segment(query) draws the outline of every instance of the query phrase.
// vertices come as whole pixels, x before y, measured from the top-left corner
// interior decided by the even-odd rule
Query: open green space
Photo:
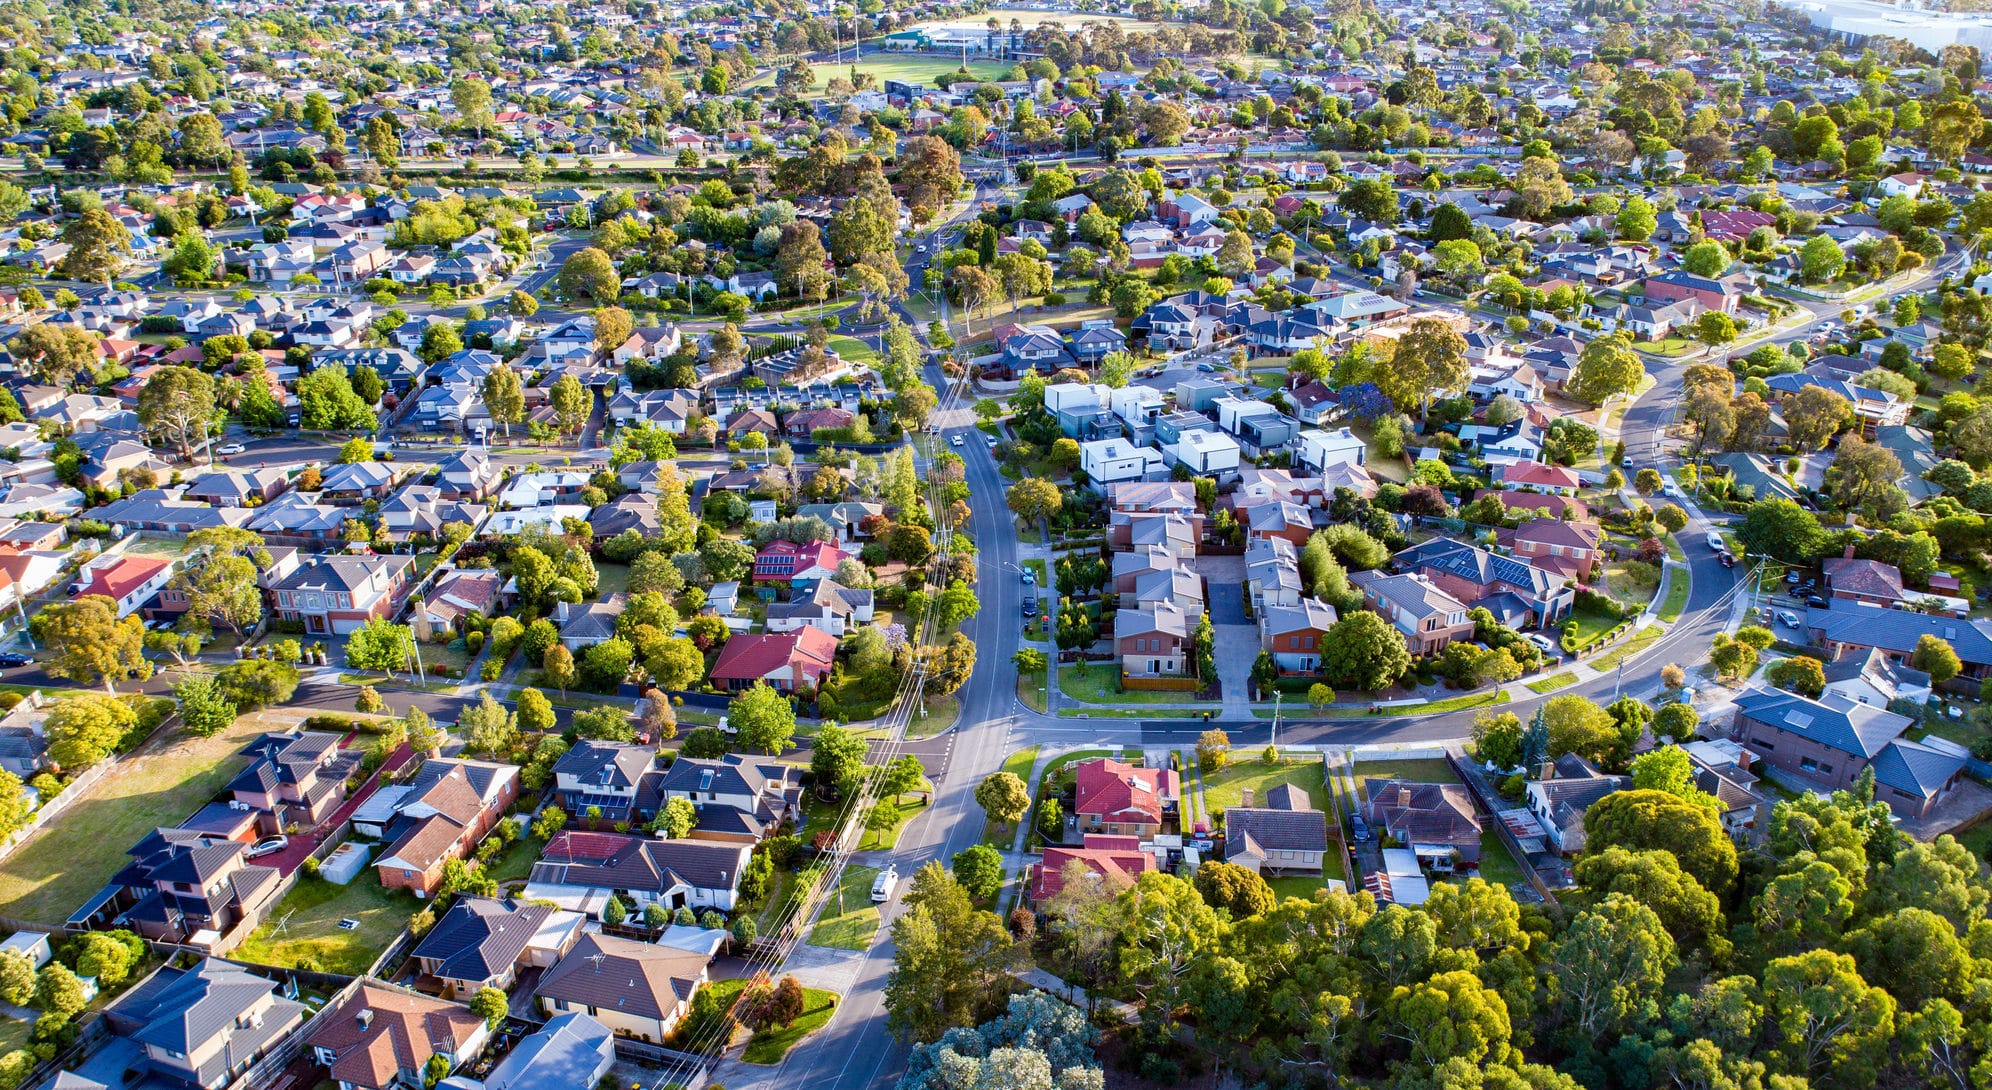
[[[1630,563],[1611,563],[1605,569],[1604,582],[1606,593],[1624,605],[1642,607],[1651,601],[1659,588],[1660,574],[1658,566],[1635,561]]]
[[[1283,784],[1291,784],[1305,790],[1316,808],[1326,808],[1325,770],[1320,759],[1281,760],[1268,765],[1257,753],[1233,749],[1233,763],[1221,770],[1203,772],[1205,806],[1214,817],[1230,807],[1241,805],[1244,793],[1250,789],[1255,805],[1264,803],[1267,790]]]
[[[1380,718],[1393,716],[1438,714],[1509,702],[1510,698],[1505,690],[1484,690],[1418,704],[1399,704],[1384,706],[1381,712],[1373,716],[1369,705],[1340,705],[1323,709],[1312,709],[1301,715],[1290,712],[1283,713],[1282,718],[1306,719],[1323,718]],[[1254,715],[1261,719],[1271,719],[1275,713],[1271,708],[1254,708]]]
[[[872,344],[847,335],[831,335],[827,342],[828,349],[844,359],[856,362],[870,363],[878,359],[878,353]]]
[[[522,835],[495,856],[485,868],[485,872],[500,883],[524,880],[539,857],[541,844],[530,837]]]
[[[908,722],[905,737],[918,739],[930,737],[952,727],[959,718],[961,708],[958,697],[951,696],[929,696],[923,699]]]
[[[1526,683],[1527,688],[1536,693],[1548,693],[1575,683],[1577,679],[1574,673],[1564,672],[1532,680]]]
[[[1616,668],[1619,663],[1638,653],[1660,638],[1664,631],[1658,626],[1649,625],[1648,627],[1635,632],[1628,636],[1616,647],[1592,660],[1591,665],[1595,670],[1604,671]]]
[[[1283,900],[1289,897],[1295,897],[1311,901],[1316,893],[1324,888],[1324,880],[1318,876],[1302,874],[1298,875],[1274,876],[1265,879],[1277,898]],[[1339,847],[1330,842],[1333,850],[1340,851]]]
[[[231,956],[251,962],[289,968],[303,967],[331,973],[358,975],[366,971],[420,908],[422,903],[407,892],[385,890],[379,883],[376,869],[367,867],[344,887],[320,878],[303,877],[271,912],[268,918]],[[339,925],[345,918],[358,921],[358,927],[344,930]],[[283,934],[276,933],[281,922]]]
[[[212,798],[243,765],[238,751],[261,732],[288,724],[250,714],[212,738],[196,738],[168,728],[89,789],[89,796],[33,834],[0,865],[0,914],[48,924],[60,924],[128,862],[125,850],[153,828],[175,826]]]
[[[630,571],[626,564],[610,561],[603,561],[596,564],[598,580],[597,597],[603,599],[626,590]]]
[[[1570,625],[1566,639],[1567,646],[1579,650],[1588,647],[1621,623],[1621,619],[1594,608],[1581,606],[1572,610],[1568,617]]]
[[[1119,669],[1116,663],[1107,662],[1081,666],[1077,664],[1060,666],[1059,671],[1060,690],[1067,698],[1084,703],[1116,705],[1132,703],[1151,704],[1174,704],[1195,702],[1197,698],[1194,691],[1121,691],[1119,684]]]
[[[1489,883],[1510,887],[1526,881],[1521,869],[1498,834],[1491,828],[1486,828],[1482,834],[1479,866],[1480,876]]]
[[[836,993],[812,988],[804,988],[804,1013],[788,1026],[767,1028],[754,1034],[745,1048],[743,1059],[750,1064],[771,1065],[780,1063],[791,1049],[825,1025],[833,1015],[839,998]]]
[[[1368,798],[1367,781],[1397,779],[1421,783],[1455,783],[1457,779],[1447,761],[1442,758],[1415,758],[1411,759],[1358,761],[1351,771],[1357,785],[1357,795],[1359,800]]]
[[[1658,611],[1658,618],[1664,622],[1671,623],[1677,620],[1685,610],[1691,590],[1691,578],[1685,567],[1675,570],[1669,577],[1668,591]]]
[[[1040,713],[1044,713],[1047,708],[1046,675],[1042,670],[1018,674],[1016,684],[1018,698],[1027,706]]]
[[[878,868],[858,866],[846,866],[837,887],[827,893],[821,914],[808,939],[811,945],[862,951],[869,947],[880,923],[880,913],[869,897]]]
[[[964,66],[958,59],[930,56],[890,56],[872,54],[856,64],[819,63],[812,65],[819,89],[836,77],[849,78],[854,67],[858,73],[872,75],[882,84],[886,79],[932,85],[935,77],[959,71]],[[970,74],[983,82],[1006,80],[1014,65],[985,61],[970,61],[965,65]]]

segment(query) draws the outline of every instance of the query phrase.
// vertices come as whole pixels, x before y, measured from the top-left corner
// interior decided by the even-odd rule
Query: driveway
[[[1246,624],[1216,624],[1215,606],[1213,604],[1214,655],[1221,687],[1224,713],[1227,717],[1250,717],[1250,672],[1260,649],[1257,626]]]
[[[1223,582],[1213,579],[1206,582],[1205,591],[1207,608],[1214,626],[1238,626],[1251,627],[1245,611],[1243,585],[1236,582]]]

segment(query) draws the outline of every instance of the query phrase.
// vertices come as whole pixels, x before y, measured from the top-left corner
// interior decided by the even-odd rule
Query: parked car
[[[1540,633],[1526,633],[1523,638],[1529,643],[1536,647],[1546,656],[1554,657],[1558,650],[1556,644],[1546,636]]]
[[[1789,609],[1778,611],[1776,615],[1778,622],[1784,626],[1796,629],[1800,626],[1800,620],[1796,613]]]
[[[32,665],[35,660],[28,654],[17,652],[0,652],[0,667],[18,667]]]
[[[247,448],[242,444],[236,443],[231,443],[217,448],[216,453],[221,456],[229,456],[244,454]]]
[[[1720,563],[1726,568],[1733,568],[1736,562],[1735,556],[1731,553],[1725,550],[1719,556]]]
[[[1035,585],[1036,579],[1034,571],[1028,569],[1024,569],[1021,576],[1023,584],[1027,586]]]
[[[277,853],[286,849],[289,843],[287,835],[278,834],[263,838],[255,842],[245,853],[245,858],[254,859]]]
[[[1726,550],[1726,543],[1719,532],[1710,529],[1706,536],[1706,543],[1712,551],[1720,552]]]
[[[1038,611],[1037,598],[1033,595],[1025,597],[1023,604],[1023,615],[1028,618],[1035,617]]]
[[[1212,849],[1213,845],[1210,828],[1207,822],[1194,822],[1190,842],[1190,846],[1199,851],[1208,851]]]
[[[1817,595],[1812,595],[1805,599],[1807,606],[1814,608],[1828,608],[1828,601],[1823,596]]]
[[[1350,829],[1352,838],[1358,842],[1367,843],[1371,838],[1371,831],[1366,821],[1360,815],[1350,814]]]
[[[1214,364],[1207,362],[1203,362],[1196,365],[1196,370],[1205,373],[1214,373],[1217,369]]]

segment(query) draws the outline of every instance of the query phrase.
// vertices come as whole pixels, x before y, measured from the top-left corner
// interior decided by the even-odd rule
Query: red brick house
[[[1173,770],[1144,768],[1102,757],[1075,766],[1075,800],[1073,809],[1085,834],[1099,833],[1119,837],[1151,837],[1161,832],[1165,816],[1174,813],[1180,794],[1179,776]]]
[[[1497,532],[1497,542],[1534,565],[1569,578],[1584,578],[1603,557],[1604,532],[1598,524],[1574,522],[1551,518],[1535,518],[1513,529]]]
[[[409,592],[416,567],[413,556],[378,556],[323,555],[311,557],[270,588],[269,595],[281,620],[302,621],[308,634],[348,635],[375,618],[392,618],[399,610]]]
[[[816,429],[837,429],[851,426],[855,418],[851,411],[839,408],[802,409],[789,415],[783,425],[783,430],[792,438],[809,439]]]
[[[1064,889],[1066,869],[1076,861],[1116,890],[1131,885],[1142,875],[1155,870],[1154,858],[1150,853],[1141,851],[1138,837],[1090,834],[1083,836],[1082,847],[1046,846],[1040,861],[1031,865],[1027,881],[1028,896],[1032,903],[1041,905]]]
[[[851,557],[832,543],[818,542],[799,544],[784,540],[774,540],[760,550],[755,561],[754,580],[759,583],[786,585],[798,580],[816,580],[832,578],[839,563]]]
[[[1891,608],[1895,607],[1905,599],[1901,574],[1895,566],[1877,561],[1857,559],[1852,556],[1854,546],[1848,545],[1844,557],[1826,560],[1822,564],[1822,570],[1831,598],[1851,601]]]
[[[432,760],[425,763],[408,786],[386,831],[391,842],[375,863],[383,889],[409,889],[425,899],[437,888],[449,858],[466,859],[517,799],[520,773],[515,766],[480,761]]]
[[[814,689],[832,669],[838,638],[814,626],[806,625],[788,632],[734,636],[724,646],[710,673],[711,683],[730,692],[750,688],[758,681],[764,681],[781,693],[793,693],[800,689]]]

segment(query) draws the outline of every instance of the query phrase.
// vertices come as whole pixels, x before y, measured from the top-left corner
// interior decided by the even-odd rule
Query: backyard
[[[271,912],[267,921],[231,955],[242,960],[281,967],[311,967],[323,972],[353,975],[364,974],[422,906],[411,894],[381,888],[375,868],[368,867],[344,887],[319,878],[301,877],[296,886]],[[349,929],[339,927],[341,920],[356,920],[359,926]],[[281,923],[283,934],[276,933]]]
[[[1491,884],[1512,887],[1526,881],[1523,873],[1497,832],[1490,827],[1482,831],[1479,876]],[[1495,819],[1487,818],[1490,822]]]
[[[879,910],[870,900],[870,893],[878,868],[850,865],[845,868],[837,887],[826,895],[821,914],[808,939],[810,945],[861,951],[869,947],[881,920]]]
[[[261,732],[293,726],[297,717],[265,713],[240,717],[228,730],[207,739],[188,736],[167,728],[92,788],[89,797],[74,803],[74,812],[62,815],[34,834],[0,865],[0,915],[59,925],[127,863],[126,849],[152,829],[178,824],[212,798],[242,766],[238,751]]]

